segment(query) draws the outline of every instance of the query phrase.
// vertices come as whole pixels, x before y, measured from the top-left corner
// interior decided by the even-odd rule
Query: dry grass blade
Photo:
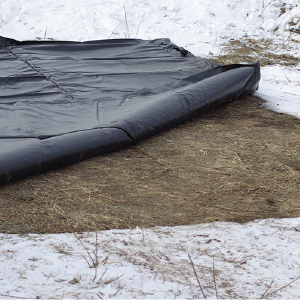
[[[214,264],[214,260],[213,262],[213,274],[214,286],[217,300],[218,298],[219,300],[218,295],[216,281],[216,276]]]
[[[128,38],[126,39],[130,38],[130,33],[128,23],[126,9],[124,4],[123,3],[124,13],[125,23],[126,29],[126,33],[124,33],[125,37],[126,38]]]
[[[113,30],[108,38],[109,40],[110,38],[114,33],[123,21],[124,19],[124,17],[123,17],[115,29]]]
[[[170,258],[160,251],[158,252],[168,261],[170,261]]]
[[[143,242],[144,246],[145,244],[145,240],[144,233],[143,229],[141,229],[142,230]]]
[[[189,258],[193,268],[194,273],[196,277],[198,284],[203,295],[204,299],[207,299],[202,288],[201,284],[195,269],[194,264],[191,258],[190,254],[188,254]]]
[[[123,276],[125,275],[123,274],[117,277],[113,277],[108,280],[103,283],[105,284],[109,284],[117,280]]]
[[[46,39],[47,27],[47,25],[45,31],[44,35],[44,39]]]
[[[144,17],[146,13],[146,11],[145,11],[142,17],[140,22],[136,33],[135,38],[137,38],[137,35],[139,31],[140,27],[141,24]]]
[[[96,263],[95,268],[95,275],[93,279],[93,283],[94,282],[97,276],[97,272],[98,260],[98,240],[97,231],[96,233],[96,250],[94,254],[95,254],[95,265]]]
[[[0,294],[0,296],[12,298],[23,299],[33,299],[31,298],[27,298],[15,296],[12,296],[4,294]]]

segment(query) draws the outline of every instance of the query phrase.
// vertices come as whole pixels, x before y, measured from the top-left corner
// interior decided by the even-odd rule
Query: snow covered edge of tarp
[[[165,52],[171,58],[175,56],[182,61],[186,60],[201,71],[200,75],[187,77],[189,82],[183,86],[152,95],[138,99],[143,105],[138,105],[133,101],[132,105],[115,121],[96,127],[49,136],[0,136],[0,185],[31,175],[68,164],[76,162],[86,158],[114,151],[127,146],[132,143],[177,125],[199,114],[228,101],[232,101],[246,94],[252,93],[257,90],[260,77],[260,70],[259,63],[240,65],[219,66],[208,60],[197,58],[184,49],[175,45],[168,39],[160,39],[148,41],[130,39],[93,41],[81,43],[75,42],[22,42],[0,37],[0,69],[3,62],[7,65],[6,57],[11,55],[11,59],[26,64],[27,60],[17,56],[12,52],[18,47],[52,45],[59,47],[59,45],[94,45],[106,43],[117,43],[121,44],[136,43],[151,43]],[[7,79],[3,75],[6,69],[1,69],[0,83],[3,87]],[[203,63],[210,66],[204,70],[199,67]],[[0,117],[5,114],[0,107]],[[43,73],[39,72],[38,76],[43,77]],[[2,101],[0,92],[0,105]],[[44,78],[49,81],[49,76]],[[33,71],[37,71],[34,67]]]

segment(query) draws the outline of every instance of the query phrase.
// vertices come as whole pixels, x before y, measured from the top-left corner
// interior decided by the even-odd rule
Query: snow
[[[268,294],[291,282],[300,276],[300,218],[278,220],[272,219],[257,221],[241,225],[233,223],[218,222],[190,226],[142,228],[131,230],[114,230],[97,232],[83,233],[76,235],[71,233],[39,235],[35,234],[21,235],[0,234],[0,250],[1,274],[0,298],[14,297],[31,298],[81,298],[98,299],[99,296],[103,298],[203,298],[188,255],[190,255],[205,295],[209,298],[216,298],[216,289],[220,298],[235,297],[260,298],[274,279],[274,282]],[[294,282],[289,287],[278,292],[275,296],[290,298],[299,298],[299,282]],[[97,268],[90,268],[95,261],[96,248],[99,264]],[[213,286],[215,277],[217,289]]]
[[[51,0],[13,0],[9,1],[0,0],[0,35],[20,40],[47,39],[82,41],[98,39],[119,38],[131,37],[132,38],[151,39],[167,37],[177,44],[188,49],[192,53],[199,56],[208,55],[210,51],[215,54],[221,53],[223,45],[231,39],[238,39],[244,36],[251,38],[258,39],[262,37],[281,40],[289,35],[285,28],[291,20],[295,20],[299,29],[300,25],[300,0],[277,1],[253,0],[245,1],[241,0],[219,1],[216,6],[215,1],[169,0],[164,1],[126,0],[122,1],[116,0],[107,1],[99,0],[63,0],[59,1]],[[285,2],[286,13],[280,16],[280,9]],[[295,44],[294,51],[300,57],[300,49]],[[289,39],[298,38],[300,34],[292,33]],[[278,32],[272,32],[278,26]]]
[[[277,112],[297,116],[295,117],[300,118],[300,70],[295,69],[281,66],[270,66],[261,68],[261,78],[259,90],[254,94],[267,102],[263,104],[263,107]]]
[[[243,225],[218,222],[189,226],[148,228],[144,229],[99,231],[90,233],[45,235],[30,234],[24,235],[0,234],[0,299],[15,298],[192,298],[203,298],[188,255],[190,255],[206,298],[216,298],[216,290],[219,298],[259,298],[263,297],[290,298],[300,298],[300,280],[295,281],[300,275],[300,218],[288,219],[270,219],[251,222]],[[20,40],[50,39],[79,41],[127,37],[145,39],[168,37],[172,42],[184,47],[195,55],[206,57],[223,53],[223,46],[233,39],[269,39],[279,46],[275,53],[300,57],[300,35],[294,31],[300,28],[300,0],[251,0],[247,1],[237,0],[210,1],[178,0],[153,1],[137,0],[112,1],[94,0],[0,0],[0,35]],[[300,118],[300,66],[288,67],[276,65],[261,68],[262,78],[256,95],[265,100],[264,107]],[[99,266],[90,268],[95,260],[96,248]],[[271,295],[275,291],[288,284],[288,286]],[[280,47],[283,43],[289,47]]]

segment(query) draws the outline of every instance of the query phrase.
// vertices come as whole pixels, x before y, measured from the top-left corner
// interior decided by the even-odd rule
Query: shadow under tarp
[[[37,41],[21,42],[0,36],[0,185],[23,177],[78,161],[86,158],[113,151],[183,122],[213,107],[255,91],[258,87],[260,76],[259,64],[220,66],[206,59],[196,57],[184,49],[175,45],[168,39],[144,40],[130,39],[104,40],[81,42]]]

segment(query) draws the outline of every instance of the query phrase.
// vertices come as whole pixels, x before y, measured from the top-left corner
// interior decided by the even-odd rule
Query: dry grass
[[[87,160],[77,164],[26,179],[0,188],[0,232],[19,233],[31,232],[40,233],[74,232],[120,228],[183,225],[218,221],[232,221],[241,223],[260,218],[270,218],[295,217],[300,215],[300,191],[299,187],[300,167],[299,153],[300,149],[300,120],[294,117],[273,112],[261,108],[262,101],[254,97],[248,97],[216,109],[198,118],[139,143],[134,146],[117,152]]]
[[[289,50],[289,40],[283,41],[277,46],[272,39],[261,39],[257,40],[248,38],[243,40],[231,40],[228,44],[223,47],[223,54],[216,56],[209,57],[211,60],[219,64],[223,65],[239,63],[252,63],[255,61],[259,61],[261,66],[271,65],[278,64],[286,66],[297,66],[300,62],[300,58],[295,57],[291,55],[285,54],[275,54],[279,50],[284,49]]]

